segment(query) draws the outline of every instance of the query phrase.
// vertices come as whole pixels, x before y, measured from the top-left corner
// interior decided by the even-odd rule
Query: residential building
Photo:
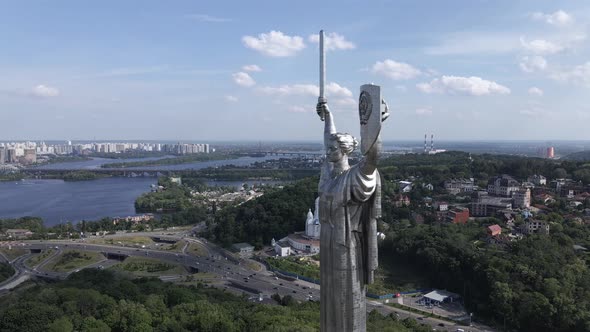
[[[251,245],[247,243],[237,243],[232,245],[232,247],[233,251],[239,254],[239,255],[243,257],[247,257],[251,256],[254,250],[254,246]]]
[[[24,149],[24,155],[22,159],[22,164],[31,164],[36,163],[37,160],[36,155],[36,150],[34,149]]]
[[[445,181],[444,184],[445,190],[452,194],[456,194],[466,192],[471,192],[475,190],[474,180],[475,179],[472,178],[468,179],[453,179]]]
[[[6,148],[0,146],[0,164],[4,164],[6,159]]]
[[[392,202],[393,206],[400,208],[399,207],[409,206],[411,201],[410,200],[408,196],[401,194],[397,194],[393,197]]]
[[[535,200],[540,201],[545,205],[556,202],[553,196],[545,193],[543,193],[535,196]]]
[[[527,219],[524,224],[522,229],[523,233],[528,234],[533,234],[537,233],[544,234],[549,234],[550,227],[548,223],[544,221],[541,220]]]
[[[489,180],[488,185],[488,193],[491,195],[507,197],[511,197],[513,191],[518,191],[520,187],[520,183],[510,176],[505,174],[495,177]]]
[[[274,247],[275,252],[277,256],[283,257],[288,256],[291,254],[291,247],[288,243],[281,241],[277,241],[279,242],[275,242]]]
[[[436,201],[434,204],[434,208],[438,211],[447,211],[448,209],[448,203],[443,201]]]
[[[480,217],[486,217],[495,216],[499,211],[504,210],[512,210],[512,199],[510,198],[497,197],[489,196],[487,192],[483,191],[477,191],[472,194],[471,213],[473,216]]]
[[[413,185],[411,181],[399,181],[399,187],[401,192],[403,193],[407,193],[411,191],[413,187],[412,187]]]
[[[496,236],[501,234],[502,230],[500,226],[496,224],[492,225],[487,227],[487,231],[488,235],[493,236],[491,237]]]
[[[34,233],[27,229],[7,229],[5,232],[6,237],[12,239],[22,239],[27,238],[33,235],[33,234]]]
[[[530,182],[538,186],[543,186],[547,184],[547,180],[544,176],[540,175],[533,175],[528,178],[528,182]]]
[[[465,224],[469,219],[470,213],[469,215],[469,210],[468,208],[460,207],[456,207],[451,209],[447,212],[447,216],[446,220],[449,222],[457,224]]]
[[[531,194],[530,189],[526,188],[522,188],[512,193],[513,205],[514,208],[519,208],[523,209],[525,208],[529,208],[531,203]]]
[[[430,183],[426,184],[422,184],[422,187],[430,191],[433,191],[434,190],[434,186]]]

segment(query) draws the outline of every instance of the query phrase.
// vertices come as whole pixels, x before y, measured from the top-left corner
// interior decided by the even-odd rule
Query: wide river
[[[150,191],[150,185],[157,183],[157,178],[106,178],[89,181],[67,182],[60,180],[29,180],[6,182],[0,182],[0,218],[16,218],[24,216],[34,216],[43,218],[45,225],[50,226],[69,221],[76,222],[82,220],[97,220],[104,217],[126,216],[135,215],[134,203],[136,198],[143,193]],[[198,169],[213,166],[219,166],[231,164],[244,166],[257,161],[268,159],[267,157],[259,158],[246,157],[237,159],[186,164],[182,165],[186,168]],[[45,166],[56,169],[90,169],[100,167],[101,164],[114,161],[109,159],[94,160],[89,161],[55,164]],[[208,185],[231,186],[237,187],[245,182],[251,184],[261,181],[209,181]],[[162,169],[177,169],[178,165],[162,166]]]

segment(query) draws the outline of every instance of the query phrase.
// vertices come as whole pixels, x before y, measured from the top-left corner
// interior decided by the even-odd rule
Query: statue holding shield
[[[377,267],[377,233],[376,220],[380,217],[381,205],[380,176],[376,168],[381,145],[380,138],[381,123],[389,116],[387,106],[381,111],[382,100],[379,86],[370,84],[362,86],[359,101],[359,112],[361,131],[361,152],[363,156],[360,162],[353,166],[349,166],[348,157],[358,144],[357,140],[349,134],[337,132],[334,122],[334,118],[323,95],[322,87],[316,110],[321,119],[325,121],[324,134],[324,142],[326,156],[319,183],[319,216],[321,225],[320,244],[320,278],[321,332],[366,331],[366,305],[365,300],[366,286],[373,282],[374,274]],[[320,32],[320,49],[323,54],[323,33]],[[320,65],[322,73],[324,65]],[[320,85],[325,81],[321,78]]]

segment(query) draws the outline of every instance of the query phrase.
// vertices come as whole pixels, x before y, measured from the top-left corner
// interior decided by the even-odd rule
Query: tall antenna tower
[[[434,134],[431,134],[431,152],[434,152]]]

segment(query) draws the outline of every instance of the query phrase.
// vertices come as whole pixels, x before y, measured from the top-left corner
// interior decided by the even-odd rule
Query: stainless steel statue
[[[351,167],[348,162],[348,156],[358,145],[357,140],[351,135],[337,132],[333,115],[330,111],[321,86],[325,80],[323,45],[323,32],[320,32],[320,51],[322,55],[320,63],[320,96],[317,107],[317,112],[321,119],[325,121],[324,140],[326,159],[321,172],[319,187],[319,214],[321,225],[320,244],[321,314],[321,332],[334,332],[366,331],[366,305],[365,301],[366,285],[372,283],[377,265],[377,235],[376,220],[380,215],[381,209],[380,192],[380,176],[376,168],[378,156],[381,146],[380,138],[381,122],[389,116],[386,103],[383,113],[381,109],[382,100],[379,87],[375,85],[362,85],[359,103],[359,112],[361,131],[361,150],[363,157],[359,163]]]

